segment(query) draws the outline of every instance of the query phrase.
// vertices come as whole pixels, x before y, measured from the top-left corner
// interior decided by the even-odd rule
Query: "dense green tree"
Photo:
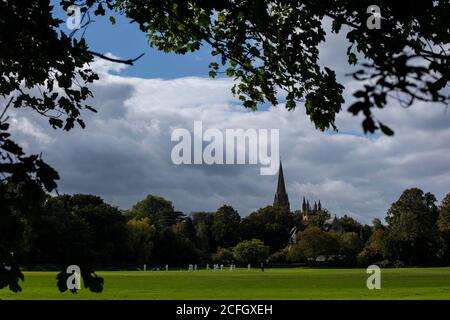
[[[357,254],[363,249],[363,245],[362,241],[357,233],[353,232],[344,232],[346,233],[338,234],[337,236],[339,240],[340,252],[340,253],[349,259],[353,259],[356,258]]]
[[[6,287],[15,292],[21,291],[20,280],[24,280],[24,276],[19,267],[19,263],[28,262],[29,258],[31,245],[33,240],[33,235],[30,222],[30,218],[39,216],[42,212],[45,201],[47,197],[40,183],[32,179],[26,179],[20,183],[18,183],[22,178],[17,179],[13,177],[10,179],[0,181],[0,264],[4,266],[0,268],[0,289]]]
[[[339,218],[339,222],[340,222],[343,228],[344,232],[349,232],[356,233],[359,237],[359,238],[363,243],[367,242],[370,237],[372,232],[372,228],[370,226],[361,224],[355,219],[345,214],[344,215],[344,216]]]
[[[70,210],[81,217],[86,221],[95,244],[95,261],[103,265],[109,264],[113,261],[120,261],[125,254],[127,237],[126,219],[122,212],[116,208],[107,204],[98,196],[83,194],[75,194],[70,199]]]
[[[19,145],[12,141],[8,132],[9,125],[4,118],[5,109],[0,115],[0,265],[8,266],[8,268],[0,268],[0,289],[6,287],[15,292],[22,291],[18,281],[25,279],[18,265],[21,257],[29,248],[29,219],[40,213],[46,196],[45,191],[53,191],[56,186],[56,181],[59,177],[56,171],[43,161],[40,156],[36,155],[27,156]]]
[[[366,266],[383,260],[384,254],[384,236],[385,228],[379,219],[374,219],[372,225],[373,223],[373,229],[370,236],[363,249],[358,255],[358,260],[359,264]]]
[[[243,233],[243,237],[246,239],[256,238],[261,240],[270,247],[272,253],[287,246],[292,228],[295,224],[294,219],[294,215],[284,208],[275,206],[267,206],[267,207],[259,209],[243,219],[242,223]]]
[[[331,214],[325,209],[321,209],[323,210],[318,211],[313,215],[310,216],[308,221],[307,224],[309,226],[314,226],[320,228],[324,228],[325,222],[331,218]]]
[[[359,234],[363,226],[357,221],[353,218],[349,216],[346,214],[343,215],[345,216],[340,217],[339,220],[345,232],[353,232]]]
[[[450,233],[450,193],[448,193],[444,198],[442,201],[441,205],[439,207],[439,214],[437,222],[437,226],[438,226],[440,232],[445,233]]]
[[[129,210],[128,215],[134,218],[144,218],[148,217],[153,225],[159,230],[165,229],[178,222],[183,220],[184,216],[181,212],[175,211],[173,206],[171,202],[167,200],[162,197],[152,195],[148,195],[142,200],[137,203]]]
[[[183,233],[179,233],[177,228],[171,227],[156,233],[154,243],[154,247],[151,261],[156,263],[182,265],[199,262],[201,258],[201,252],[196,248],[194,243],[187,238]]]
[[[220,207],[214,215],[213,224],[211,230],[215,242],[218,246],[225,247],[230,247],[235,245],[239,241],[240,233],[240,224],[241,218],[238,212],[230,206],[224,205]]]
[[[213,262],[218,263],[228,264],[233,262],[235,260],[234,258],[233,251],[230,249],[218,247],[217,252],[212,255],[212,258]]]
[[[75,212],[71,204],[71,196],[65,195],[51,198],[46,201],[42,214],[32,220],[33,238],[33,242],[31,256],[32,262],[43,264],[53,264],[61,267],[62,271],[58,275],[58,280],[57,285],[61,291],[67,291],[66,282],[67,277],[66,268],[70,265],[78,265],[81,270],[84,286],[95,292],[101,292],[103,285],[103,279],[97,276],[93,270],[98,262],[94,235],[91,231],[88,222]]]
[[[285,248],[270,255],[269,260],[269,262],[274,263],[287,263],[287,255],[289,251],[289,248]]]
[[[95,267],[122,260],[126,252],[126,242],[127,238],[126,219],[118,209],[107,204],[99,196],[78,194],[73,196],[65,195],[54,197],[47,200],[41,214],[31,220],[33,239],[32,251],[30,257],[32,263],[60,265],[63,269],[70,265],[79,265],[84,275],[84,283],[96,292],[101,290],[102,279],[97,277],[93,271]],[[65,285],[64,279],[67,275],[64,270],[59,276],[59,284],[62,289]]]
[[[131,260],[135,262],[142,263],[149,261],[153,247],[153,238],[155,234],[155,227],[150,224],[150,220],[147,216],[146,218],[134,218],[128,221],[126,225],[128,233],[128,238],[127,242],[129,250],[130,250]]]
[[[189,216],[187,217],[186,217],[182,223],[183,223],[183,231],[185,236],[192,241],[195,241],[196,233],[196,231],[194,223],[191,216],[190,218]]]
[[[291,247],[287,255],[288,261],[315,261],[320,256],[330,256],[339,254],[340,247],[338,237],[333,232],[326,232],[315,226],[309,226],[303,231],[299,232],[297,243]]]
[[[438,240],[438,232],[436,224],[438,213],[437,208],[435,204],[436,200],[435,196],[429,193],[425,193],[421,190],[417,188],[412,188],[404,191],[398,200],[392,204],[387,214],[386,221],[388,224],[384,238],[386,249],[386,255],[392,261],[400,261],[410,264],[418,264],[431,263],[436,260],[436,256]]]
[[[373,229],[374,231],[379,230],[383,230],[385,229],[380,219],[376,218],[375,217],[372,221]]]
[[[80,218],[88,227],[87,234],[91,240],[92,252],[93,252],[92,261],[93,264],[106,265],[114,261],[118,261],[123,257],[126,248],[125,243],[127,238],[126,219],[122,213],[118,209],[107,204],[98,196],[86,194],[78,194],[74,195],[63,195],[51,198],[47,202],[42,217],[50,216],[58,214],[62,220],[56,221],[55,229],[58,223],[64,224],[64,215]],[[37,216],[36,223],[42,223],[41,219]],[[37,234],[42,227],[35,226]],[[43,256],[41,252],[39,256]]]
[[[245,240],[239,243],[234,247],[233,252],[236,259],[242,263],[255,263],[264,262],[268,258],[269,254],[269,247],[264,244],[264,242],[258,239],[252,239],[250,240]]]
[[[437,226],[440,234],[441,248],[439,255],[444,262],[449,263],[450,261],[450,192],[444,198],[439,208],[439,215],[437,221]]]
[[[298,230],[303,230],[306,228],[307,224],[304,220],[303,222],[303,214],[301,210],[297,210],[293,212],[293,218],[294,226],[297,227]]]
[[[48,199],[42,214],[32,221],[33,234],[32,261],[36,263],[60,265],[63,267],[73,264],[80,264],[80,259],[83,263],[87,262],[94,264],[95,245],[93,235],[89,229],[89,224],[79,215],[75,212],[70,204],[71,195],[63,195]]]
[[[198,260],[199,254],[194,244],[191,240],[193,230],[189,228],[190,220],[186,225],[185,220],[186,218],[184,214],[175,210],[171,202],[161,197],[152,195],[148,195],[142,200],[137,203],[127,212],[127,216],[137,219],[148,218],[150,222],[155,228],[155,233],[153,243],[153,251],[151,260],[158,263],[176,263],[174,264],[186,263]]]
[[[188,239],[192,241],[195,241],[196,232],[195,227],[190,217],[188,217],[184,220],[176,223],[177,224],[172,225],[171,229],[176,233],[182,235]]]
[[[212,233],[212,227],[214,223],[214,213],[206,212],[196,212],[192,214],[192,220],[195,227],[196,232],[195,241],[196,247],[203,251],[206,255],[210,252],[214,252],[215,248],[217,247]]]

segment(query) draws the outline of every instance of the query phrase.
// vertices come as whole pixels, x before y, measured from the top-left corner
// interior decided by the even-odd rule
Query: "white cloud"
[[[393,138],[378,135],[368,136],[361,135],[360,120],[344,111],[338,117],[339,133],[316,131],[300,105],[295,112],[288,112],[281,106],[258,112],[247,112],[231,95],[232,80],[191,77],[170,80],[129,78],[107,73],[121,71],[120,65],[97,61],[94,66],[102,74],[101,79],[93,88],[95,98],[92,104],[98,107],[98,114],[84,114],[88,126],[85,130],[75,129],[68,133],[52,130],[44,120],[28,112],[14,112],[14,136],[32,152],[43,152],[43,157],[61,173],[59,192],[78,193],[94,193],[123,208],[127,208],[150,193],[161,195],[173,201],[176,207],[185,212],[216,209],[224,203],[230,204],[246,215],[256,208],[271,204],[276,185],[276,176],[259,176],[259,166],[236,165],[232,166],[176,166],[171,163],[170,155],[171,147],[170,135],[173,128],[187,128],[192,130],[194,120],[202,120],[205,128],[279,128],[282,159],[292,209],[298,209],[303,195],[310,197],[312,201],[321,199],[323,205],[337,215],[350,214],[365,222],[375,217],[383,217],[391,202],[395,200],[405,188],[417,186],[434,193],[440,198],[450,190],[450,130],[447,126],[450,116],[441,109],[418,103],[407,111],[392,104],[379,115],[397,131]],[[347,88],[353,88],[350,81]]]

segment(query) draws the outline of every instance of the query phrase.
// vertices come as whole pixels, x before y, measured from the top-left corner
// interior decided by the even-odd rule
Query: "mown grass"
[[[234,272],[225,271],[217,272],[203,270],[194,272],[178,271],[161,272],[151,271],[132,271],[98,272],[105,280],[104,293],[93,293],[83,288],[75,295],[69,292],[61,293],[56,288],[56,272],[25,272],[25,281],[22,285],[23,291],[15,294],[6,289],[0,290],[0,299],[450,299],[450,268],[428,268],[382,269],[382,290],[368,290],[366,286],[367,275],[365,269],[324,269],[294,268],[292,269],[266,269],[265,273],[256,269],[249,271],[245,269],[238,269]]]

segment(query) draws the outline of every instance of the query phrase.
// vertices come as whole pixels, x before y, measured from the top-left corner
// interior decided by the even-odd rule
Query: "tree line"
[[[290,212],[283,207],[269,206],[261,208],[242,218],[234,208],[225,204],[213,212],[194,212],[188,215],[176,210],[171,202],[161,197],[149,195],[128,210],[122,210],[108,204],[98,196],[85,194],[51,196],[43,194],[33,213],[16,211],[7,225],[15,227],[0,230],[2,250],[9,252],[20,265],[30,269],[48,269],[75,264],[83,265],[89,270],[105,268],[128,268],[132,266],[161,266],[167,264],[174,266],[185,266],[189,263],[268,263],[277,264],[294,263],[357,266],[364,266],[375,263],[384,266],[407,266],[448,265],[450,261],[450,192],[438,206],[435,196],[413,187],[404,191],[397,201],[393,203],[387,212],[385,225],[378,218],[370,225],[365,225],[346,215],[338,219],[341,231],[328,230],[325,221],[330,218],[330,214],[325,208],[305,222],[300,211]],[[295,242],[289,242],[294,226],[298,231]]]

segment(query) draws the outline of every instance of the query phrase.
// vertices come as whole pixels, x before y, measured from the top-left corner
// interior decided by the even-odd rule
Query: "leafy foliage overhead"
[[[359,69],[352,74],[365,85],[353,95],[358,99],[348,110],[355,115],[363,114],[365,118],[362,124],[365,132],[373,132],[378,129],[388,135],[394,134],[392,130],[373,118],[372,107],[383,108],[387,103],[389,97],[394,97],[407,107],[416,101],[449,103],[450,95],[444,90],[450,78],[450,59],[449,55],[450,31],[450,3],[446,0],[439,1],[425,0],[410,6],[401,1],[375,1],[381,9],[382,22],[381,29],[369,29],[366,24],[369,17],[367,9],[374,1],[328,0],[319,1],[301,0],[281,1],[247,0],[147,1],[119,0],[113,6],[138,23],[142,31],[147,32],[150,45],[164,51],[182,54],[198,50],[203,45],[207,45],[218,59],[210,64],[210,76],[214,77],[220,72],[237,80],[233,90],[248,108],[257,109],[257,104],[267,101],[274,105],[278,104],[278,94],[282,91],[285,95],[287,109],[294,109],[300,101],[304,101],[308,116],[318,129],[336,128],[335,117],[344,102],[342,96],[343,86],[336,81],[335,72],[330,68],[320,66],[318,45],[325,40],[324,19],[331,19],[333,32],[345,31],[350,45],[347,50],[348,64],[357,64],[362,56]]]
[[[54,128],[63,128],[70,131],[76,122],[84,128],[84,123],[80,117],[81,109],[94,109],[83,102],[92,94],[86,85],[99,78],[91,69],[87,68],[87,64],[93,61],[93,56],[89,51],[85,40],[72,37],[61,31],[57,31],[59,27],[64,21],[54,17],[49,1],[1,1],[0,6],[0,19],[2,26],[0,30],[0,37],[2,41],[2,49],[0,63],[2,78],[0,82],[0,94],[3,96],[16,95],[12,105],[17,108],[22,107],[28,107],[49,119],[50,125]]]

